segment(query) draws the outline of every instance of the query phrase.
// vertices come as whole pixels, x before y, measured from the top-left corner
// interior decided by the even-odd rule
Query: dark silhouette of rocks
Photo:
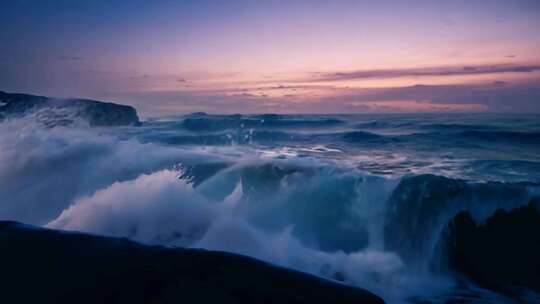
[[[0,91],[0,121],[4,119],[20,117],[33,114],[37,116],[37,120],[50,127],[58,125],[69,125],[76,119],[80,118],[86,120],[90,126],[116,126],[138,124],[139,120],[136,110],[130,106],[92,100],[82,99],[60,99],[24,94],[13,94]]]
[[[484,223],[476,224],[468,212],[463,212],[454,218],[448,227],[448,254],[449,264],[451,268],[466,274],[478,282],[490,288],[508,293],[518,293],[524,288],[531,288],[540,292],[540,225],[539,201],[531,201],[528,205],[509,211],[499,210]]]
[[[271,265],[251,258],[224,252],[142,245],[125,239],[95,236],[84,234],[63,232],[28,226],[14,222],[0,221],[0,253],[1,285],[0,302],[5,303],[199,303],[364,303],[384,303],[382,299],[367,291],[299,272]]]

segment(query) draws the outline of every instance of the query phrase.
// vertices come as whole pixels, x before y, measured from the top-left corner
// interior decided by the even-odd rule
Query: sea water
[[[481,226],[500,209],[511,210],[530,204],[538,204],[540,187],[540,116],[531,114],[369,114],[347,115],[213,115],[195,113],[144,120],[140,126],[91,128],[81,124],[51,127],[28,117],[4,121],[0,126],[0,219],[8,219],[55,228],[130,238],[145,243],[229,251],[371,290],[390,303],[445,303],[450,300],[471,303],[514,303],[516,298],[481,287],[447,265],[444,249],[450,222],[464,210]],[[526,299],[537,297],[531,291]]]

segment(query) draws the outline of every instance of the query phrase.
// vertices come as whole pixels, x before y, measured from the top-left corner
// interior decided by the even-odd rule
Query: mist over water
[[[0,124],[0,219],[11,219],[58,229],[74,230],[133,239],[145,243],[230,251],[368,289],[380,295],[389,303],[444,302],[451,299],[472,303],[515,302],[509,297],[480,287],[448,268],[444,248],[449,224],[461,211],[467,211],[478,225],[487,222],[499,209],[512,210],[532,203],[538,205],[540,193],[540,120],[535,115],[359,115],[355,116],[289,115],[216,116],[195,114],[144,121],[141,127],[92,128],[84,125],[48,127],[31,117],[8,120]]]

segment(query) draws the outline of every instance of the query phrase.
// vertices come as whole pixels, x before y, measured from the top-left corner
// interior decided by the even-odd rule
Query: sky
[[[143,117],[202,111],[212,113],[337,113],[376,112],[540,112],[540,0],[491,0],[417,1],[310,0],[281,1],[205,0],[187,1],[100,0],[86,1],[64,0],[9,0],[0,2],[0,90],[63,97],[90,98],[134,105]]]

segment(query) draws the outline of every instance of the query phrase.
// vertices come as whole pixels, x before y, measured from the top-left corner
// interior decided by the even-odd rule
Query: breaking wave
[[[185,133],[177,134],[178,122],[146,122],[140,127],[109,128],[65,127],[44,128],[28,117],[4,122],[0,126],[0,218],[14,220],[56,228],[129,238],[145,243],[222,250],[251,256],[277,264],[369,289],[393,303],[418,302],[444,302],[455,299],[472,302],[513,302],[512,297],[529,297],[538,286],[535,277],[518,281],[506,278],[504,273],[487,271],[493,264],[481,264],[486,268],[472,271],[462,250],[472,250],[474,241],[504,230],[508,218],[500,213],[518,212],[530,220],[529,227],[538,227],[538,206],[540,199],[540,186],[534,177],[528,181],[493,181],[484,176],[478,179],[420,173],[394,174],[375,174],[361,165],[367,161],[361,158],[351,165],[359,153],[348,149],[349,158],[331,158],[342,150],[328,144],[333,141],[346,145],[352,142],[379,141],[388,135],[349,130],[307,133],[297,130],[256,129],[242,146],[225,141],[208,142],[206,137],[184,139]],[[275,143],[289,138],[289,134],[299,134],[296,140],[306,152],[271,150],[252,143],[265,140]],[[482,276],[498,277],[506,285],[493,287]],[[220,125],[245,118],[228,116],[211,128],[229,128]],[[278,116],[261,116],[256,119],[283,121],[298,119]],[[518,252],[510,257],[538,264],[531,257]],[[490,160],[475,160],[479,165],[493,169]],[[316,118],[309,117],[303,122],[288,123],[296,128]],[[195,114],[190,119],[212,119],[203,114]],[[497,257],[496,244],[490,243],[492,254]],[[323,120],[322,125],[342,124]],[[481,227],[496,227],[492,232]],[[506,168],[516,168],[510,161]],[[386,162],[388,158],[374,158]]]

